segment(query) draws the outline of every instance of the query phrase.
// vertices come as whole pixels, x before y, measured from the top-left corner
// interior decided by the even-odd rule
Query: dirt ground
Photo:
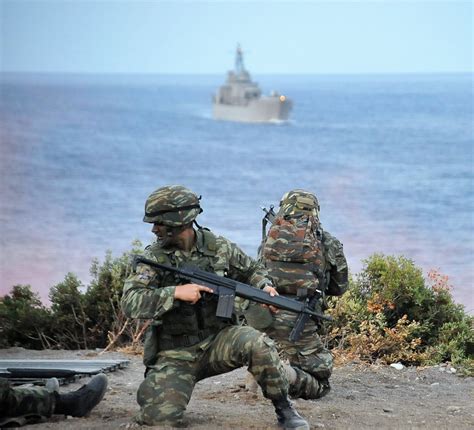
[[[474,429],[474,378],[459,377],[450,366],[437,366],[426,368],[405,368],[398,370],[389,366],[366,366],[353,363],[335,368],[331,381],[333,390],[324,398],[316,401],[296,400],[296,408],[309,421],[311,428],[340,429]],[[246,391],[244,384],[246,372],[242,369],[205,380],[197,384],[186,414],[189,429],[278,429],[271,403],[262,396],[261,392],[253,393]],[[139,410],[135,398],[136,391],[143,377],[143,368],[140,356],[114,352],[101,354],[89,351],[32,351],[19,348],[0,350],[0,359],[38,358],[75,359],[123,358],[131,360],[128,368],[109,373],[109,387],[103,400],[87,418],[67,418],[56,416],[49,422],[24,427],[32,430],[55,429],[97,429],[106,430],[131,428],[132,416]],[[60,387],[61,393],[78,388],[89,379],[85,378],[75,383]]]

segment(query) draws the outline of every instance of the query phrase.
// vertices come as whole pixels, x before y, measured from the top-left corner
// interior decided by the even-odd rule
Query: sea
[[[153,239],[150,225],[142,222],[145,198],[156,188],[170,184],[183,184],[202,197],[203,211],[198,222],[235,242],[250,255],[255,257],[261,238],[262,206],[278,205],[282,194],[297,187],[314,192],[320,200],[322,226],[342,241],[352,275],[356,276],[364,268],[364,260],[374,253],[408,257],[426,274],[432,269],[446,275],[456,301],[465,305],[467,312],[474,312],[473,109],[473,74],[254,76],[266,94],[275,89],[295,103],[288,122],[250,124],[212,120],[211,96],[224,81],[224,75],[82,75],[2,73],[1,77],[0,118],[1,157],[0,166],[0,295],[8,293],[13,285],[29,284],[47,304],[49,288],[62,281],[68,272],[76,274],[86,288],[91,279],[89,269],[94,258],[102,262],[108,250],[116,257],[129,250],[134,239],[148,245]]]

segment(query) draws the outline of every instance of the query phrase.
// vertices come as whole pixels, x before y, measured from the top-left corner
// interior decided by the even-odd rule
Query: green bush
[[[91,273],[93,277],[91,283],[84,296],[85,310],[88,320],[87,326],[90,346],[97,347],[103,347],[107,344],[109,332],[113,331],[114,323],[118,318],[123,287],[127,272],[129,258],[129,254],[123,254],[121,257],[113,259],[111,253],[107,252],[104,262],[101,265],[98,260],[94,260],[91,269]]]
[[[15,285],[9,293],[0,300],[0,347],[15,346],[21,346],[26,348],[39,349],[52,347],[50,341],[52,333],[52,317],[51,313],[42,303],[38,295],[32,292],[30,285]]]
[[[365,260],[363,270],[350,283],[348,291],[342,298],[330,300],[332,307],[330,311],[337,321],[327,337],[329,345],[368,361],[377,361],[388,362],[400,361],[406,364],[426,364],[443,361],[469,366],[473,360],[472,348],[474,337],[472,328],[473,318],[466,314],[463,307],[453,301],[447,277],[432,270],[424,280],[421,270],[410,260],[404,257],[385,256],[380,254],[376,254]]]
[[[449,361],[455,364],[462,364],[474,356],[474,339],[472,321],[467,318],[458,322],[449,322],[444,324],[439,331],[438,340],[437,344],[431,348],[431,361],[434,363]]]
[[[338,354],[364,361],[390,363],[398,361],[408,364],[430,364],[448,361],[472,374],[474,367],[474,346],[473,317],[466,314],[463,307],[453,301],[447,277],[432,270],[424,280],[421,270],[408,258],[376,254],[365,260],[363,270],[350,280],[348,291],[341,298],[331,298],[329,312],[335,320],[326,333],[326,342]],[[103,348],[109,345],[118,345],[130,342],[137,346],[148,324],[138,321],[128,321],[120,311],[120,301],[130,255],[142,251],[141,244],[136,241],[132,250],[115,259],[108,251],[103,262],[94,259],[91,268],[92,279],[87,288],[70,272],[62,282],[52,287],[50,291],[51,308],[46,308],[29,286],[15,285],[10,294],[0,299],[0,347],[21,346],[28,348],[57,348],[74,349]]]
[[[85,303],[84,296],[81,290],[83,287],[81,283],[74,274],[68,273],[63,281],[50,289],[49,297],[51,302],[51,311],[54,317],[53,330],[58,347],[80,349],[89,347],[87,327],[88,319],[85,310]]]
[[[41,302],[38,295],[32,292],[30,286],[14,286],[11,293],[0,299],[0,347],[21,346],[34,349],[51,348],[78,349],[104,348],[125,323],[119,306],[130,255],[141,251],[141,245],[138,241],[133,244],[132,250],[117,258],[113,258],[110,252],[106,253],[104,261],[93,260],[91,267],[92,280],[86,288],[73,273],[68,273],[63,281],[52,287],[49,293],[51,304],[50,308],[46,308]],[[142,328],[135,324],[127,324],[130,330],[121,332],[120,341],[134,340]]]

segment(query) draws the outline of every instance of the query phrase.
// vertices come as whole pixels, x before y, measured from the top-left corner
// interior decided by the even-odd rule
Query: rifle
[[[307,314],[299,314],[296,320],[292,330],[289,335],[289,339],[292,343],[298,340],[305,326],[311,315]],[[307,304],[307,306],[310,310],[314,311],[315,307],[322,296],[322,290],[317,289]],[[332,318],[326,316],[326,320],[332,321]]]
[[[268,211],[263,205],[261,208],[265,213],[265,215],[262,220],[262,241],[265,239],[266,235],[266,227],[268,223],[273,224],[276,216],[276,214],[274,211],[274,205],[270,205],[270,209]]]
[[[187,280],[212,289],[213,293],[218,296],[218,304],[215,316],[228,319],[232,317],[235,298],[236,296],[254,301],[261,304],[271,305],[292,312],[297,313],[301,316],[306,314],[310,317],[332,321],[331,317],[320,314],[310,309],[306,303],[282,296],[276,296],[272,297],[269,293],[241,282],[237,281],[202,270],[191,265],[185,265],[179,268],[158,263],[154,261],[141,256],[135,256],[133,260],[133,267],[135,271],[136,264],[141,263],[168,272],[174,273],[182,280]],[[296,333],[296,340],[301,333]]]

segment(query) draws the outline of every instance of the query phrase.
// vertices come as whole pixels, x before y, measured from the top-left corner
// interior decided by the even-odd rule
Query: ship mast
[[[238,43],[236,51],[235,66],[235,70],[236,74],[240,74],[245,71],[243,60],[243,52],[239,44]]]

